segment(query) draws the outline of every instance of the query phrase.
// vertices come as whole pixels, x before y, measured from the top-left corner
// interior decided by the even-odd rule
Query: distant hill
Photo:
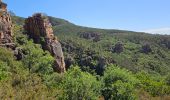
[[[166,35],[164,34],[169,35],[170,35],[170,28],[160,28],[156,29],[147,30],[144,32],[155,34],[159,34]]]

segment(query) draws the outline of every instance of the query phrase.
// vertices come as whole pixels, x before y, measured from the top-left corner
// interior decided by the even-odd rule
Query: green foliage
[[[12,16],[12,22],[15,24],[20,25],[24,25],[24,18],[17,16]]]
[[[16,16],[12,16],[12,18],[14,25],[13,31],[15,35],[14,40],[17,47],[22,51],[23,55],[22,60],[18,61],[14,58],[12,51],[1,47],[0,50],[0,99],[4,100],[9,99],[21,99],[28,100],[33,99],[37,100],[41,99],[50,100],[58,99],[65,100],[95,100],[103,97],[107,100],[132,100],[140,98],[141,96],[146,99],[152,99],[152,95],[156,98],[161,98],[161,99],[165,96],[170,95],[170,75],[166,75],[170,72],[170,59],[170,36],[158,35],[152,35],[143,33],[139,33],[127,31],[115,30],[109,30],[99,29],[77,26],[69,22],[62,19],[57,19],[52,17],[48,17],[52,23],[54,31],[58,38],[59,38],[62,45],[65,56],[66,59],[68,55],[68,72],[61,74],[56,73],[52,70],[54,59],[47,51],[43,51],[40,45],[36,44],[25,35],[23,30],[24,18],[20,18]],[[101,33],[100,41],[95,42],[91,40],[80,38],[80,33],[84,32],[90,32]],[[118,41],[122,41],[123,52],[117,53],[113,52],[113,48]],[[145,53],[141,52],[143,44],[149,44],[149,48],[153,52]],[[44,43],[44,38],[41,36],[41,43]],[[78,65],[78,67],[71,67],[71,65]],[[96,76],[95,70],[97,74],[102,76]],[[109,64],[117,64],[115,65],[108,65]],[[139,71],[143,70],[143,72]]]
[[[12,52],[4,48],[0,47],[0,61],[6,62],[6,63],[8,66],[12,66],[13,62],[13,54],[11,53]]]
[[[63,49],[65,55],[71,55],[76,64],[77,64],[81,67],[85,66],[91,68],[89,69],[96,70],[98,66],[99,68],[98,64],[93,64],[94,61],[98,63],[100,57],[105,57],[106,61],[110,64],[116,64],[123,67],[128,69],[134,72],[137,72],[141,70],[144,70],[150,73],[155,72],[159,73],[162,75],[166,75],[170,70],[170,62],[169,57],[170,59],[170,53],[169,49],[170,45],[170,36],[166,35],[156,35],[129,31],[119,30],[112,30],[100,29],[77,26],[65,20],[57,18],[51,17],[49,15],[49,19],[52,24],[54,32],[60,40],[62,44]],[[82,33],[85,32],[100,33],[101,35],[100,41],[96,42],[94,42],[91,40],[80,38],[80,34]],[[123,51],[119,54],[114,53],[112,50],[114,46],[118,41],[121,41],[124,47]],[[143,44],[149,44],[152,51],[153,52],[147,53],[145,53],[141,52]],[[82,59],[82,55],[86,55],[83,57],[89,57],[89,55],[92,59],[90,62],[85,65],[81,63],[80,59]],[[13,18],[14,22],[18,23],[17,27],[19,25],[23,25],[24,23],[24,19],[19,17],[14,16]],[[19,26],[21,28],[16,29],[18,33],[22,31],[21,26]],[[24,42],[24,38],[23,38],[21,42],[21,43]],[[90,52],[88,51],[92,52],[94,53],[88,53]],[[43,38],[42,41],[43,43]],[[69,67],[71,66],[66,66]]]
[[[64,92],[62,97],[60,98],[63,100],[63,99],[66,100],[95,100],[100,96],[100,86],[101,86],[99,81],[97,81],[96,77],[91,75],[91,74],[84,72],[82,72],[78,67],[75,67],[71,68],[66,74],[65,72],[64,78],[62,83],[62,87],[64,91],[62,92]]]
[[[142,33],[133,32],[120,30],[112,30],[98,29],[85,27],[77,26],[66,21],[61,19],[50,17],[52,23],[61,23],[59,24],[52,24],[55,33],[60,40],[62,44],[64,51],[65,55],[66,54],[72,55],[72,58],[76,60],[74,61],[81,67],[86,65],[82,65],[79,61],[82,57],[82,54],[86,56],[91,56],[93,60],[87,64],[87,65],[90,64],[94,61],[98,61],[98,58],[103,57],[107,60],[109,64],[116,64],[123,67],[128,69],[134,72],[137,72],[141,70],[144,70],[150,73],[155,72],[159,73],[162,75],[166,75],[170,70],[170,62],[169,57],[170,59],[170,53],[169,49],[170,45],[170,36],[161,35],[157,35]],[[93,32],[102,34],[101,35],[100,41],[96,42],[91,41],[91,40],[80,38],[80,34],[84,32],[88,33]],[[119,41],[123,41],[122,42],[124,49],[122,50],[124,51],[119,54],[114,53],[112,49],[113,49],[114,45]],[[147,44],[151,45],[149,47],[153,51],[149,53],[145,53],[141,52],[143,44]],[[94,65],[93,66],[94,70],[95,69],[100,66]],[[91,54],[90,54],[86,51],[90,51],[95,53]],[[69,45],[65,45],[66,42]]]
[[[49,74],[53,72],[53,68],[52,68],[54,60],[54,58],[48,53],[50,52],[44,52],[40,47],[40,45],[34,44],[33,45],[32,41],[30,41],[24,45],[23,48],[23,49],[26,54],[25,58],[23,60],[24,65],[28,68],[29,68],[30,72],[34,72],[32,73],[36,72],[42,74]]]
[[[63,74],[55,73],[51,73],[53,74],[44,75],[43,77],[43,81],[46,85],[47,87],[51,89],[54,88],[61,89],[62,91],[61,86],[63,84],[61,84],[63,80],[64,75]]]
[[[158,74],[152,74],[152,75],[142,71],[143,72],[137,73],[136,77],[140,80],[140,83],[141,81],[140,87],[143,88],[148,92],[154,96],[161,96],[167,94],[169,94],[170,92],[169,88],[170,90],[170,88],[166,83],[162,77]]]
[[[104,87],[102,91],[103,96],[108,100],[108,99],[121,100],[132,100],[136,99],[135,95],[134,91],[135,93],[135,88],[138,83],[139,85],[139,81],[134,77],[132,73],[124,69],[120,69],[118,66],[112,65],[108,67],[105,72],[103,77]]]
[[[9,75],[10,74],[9,71],[9,66],[6,66],[8,65],[4,62],[0,61],[0,81],[6,79]]]
[[[11,75],[11,72],[9,71],[14,71],[15,69],[15,65],[13,65],[17,63],[15,61],[14,63],[13,57],[13,53],[12,55],[11,51],[7,50],[7,49],[0,47],[0,81],[5,79]],[[11,69],[12,68],[14,69]]]
[[[45,83],[42,79],[43,78],[47,75],[49,75],[53,73],[53,67],[52,69],[54,59],[53,58],[49,53],[42,50],[39,44],[34,44],[32,41],[28,40],[27,36],[24,35],[20,33],[22,31],[19,31],[20,27],[16,25],[14,28],[15,38],[15,43],[17,44],[17,48],[21,48],[22,51],[24,55],[23,59],[17,62],[11,49],[0,48],[0,95],[0,99],[4,100],[9,99],[17,99],[22,100],[22,99],[26,100],[35,99],[35,100],[42,99],[57,99],[56,95],[58,92],[58,90],[52,89],[48,89]],[[27,69],[31,68],[30,69],[30,70]]]
[[[23,100],[37,100],[42,99],[42,98],[46,100],[57,99],[56,95],[53,93],[57,93],[59,91],[52,89],[49,90],[43,83],[41,79],[41,77],[40,77],[36,74],[31,74],[27,73],[27,72],[25,69],[23,74],[13,74],[13,76],[9,80],[1,82],[0,85],[0,97],[2,100],[6,100],[8,99],[12,100],[14,99],[21,100],[25,99]],[[53,92],[54,91],[56,92]]]
[[[170,74],[168,74],[165,79],[166,84],[170,86]]]

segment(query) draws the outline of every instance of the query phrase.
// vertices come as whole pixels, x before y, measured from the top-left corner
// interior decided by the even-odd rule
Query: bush
[[[13,55],[11,51],[4,48],[1,48],[0,46],[0,61],[5,62],[7,62],[5,63],[9,66],[12,66],[13,64]]]
[[[133,92],[135,92],[135,88],[139,81],[134,77],[132,73],[124,69],[119,68],[118,66],[112,65],[108,67],[105,72],[103,78],[104,86],[102,92],[103,95],[106,100],[110,99],[119,100],[132,100],[136,99],[135,93]]]
[[[160,96],[165,95],[170,93],[169,88],[164,81],[165,80],[161,77],[163,76],[157,75],[152,74],[154,75],[152,75],[142,71],[142,72],[137,73],[136,77],[139,79],[141,84],[140,85],[141,88],[145,88],[143,89],[148,92],[153,96]]]
[[[170,86],[170,74],[167,75],[165,80],[166,84]]]
[[[29,41],[23,48],[23,50],[26,54],[25,58],[23,60],[24,65],[31,71],[29,72],[44,74],[42,75],[47,74],[49,74],[53,72],[53,68],[52,68],[54,60],[54,59],[50,54],[49,52],[44,52],[40,47],[40,45],[33,44],[32,41]]]
[[[61,84],[64,91],[62,92],[64,92],[62,97],[60,98],[63,100],[63,99],[66,100],[95,100],[98,98],[99,98],[100,94],[100,86],[101,86],[99,81],[97,81],[96,77],[86,72],[82,72],[78,67],[74,67],[72,68],[66,73],[65,74],[63,81],[63,83]]]
[[[9,66],[6,66],[8,65],[4,62],[0,61],[0,81],[6,79],[10,73],[9,72]]]

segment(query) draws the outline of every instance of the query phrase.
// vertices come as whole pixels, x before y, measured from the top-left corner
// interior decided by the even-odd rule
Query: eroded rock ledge
[[[48,17],[47,17],[40,13],[36,13],[38,14],[34,14],[33,16],[26,19],[24,28],[26,32],[29,36],[29,37],[33,39],[35,43],[41,43],[42,47],[44,50],[48,50],[55,59],[55,63],[54,70],[61,73],[65,71],[65,65],[63,53],[61,46],[61,45],[55,36],[54,36],[51,23],[49,22]]]

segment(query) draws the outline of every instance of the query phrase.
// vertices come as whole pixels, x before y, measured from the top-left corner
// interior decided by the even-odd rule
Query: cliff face
[[[11,17],[6,8],[7,4],[0,2],[0,44],[3,45],[7,45],[13,42],[12,25],[12,22]]]
[[[65,71],[65,67],[64,58],[62,50],[61,45],[55,36],[54,36],[51,23],[49,22],[48,18],[39,13],[34,15],[33,16],[26,19],[24,28],[26,32],[29,36],[29,37],[33,39],[35,43],[41,43],[44,50],[48,50],[52,55],[55,59],[55,63],[54,70],[61,73]]]

